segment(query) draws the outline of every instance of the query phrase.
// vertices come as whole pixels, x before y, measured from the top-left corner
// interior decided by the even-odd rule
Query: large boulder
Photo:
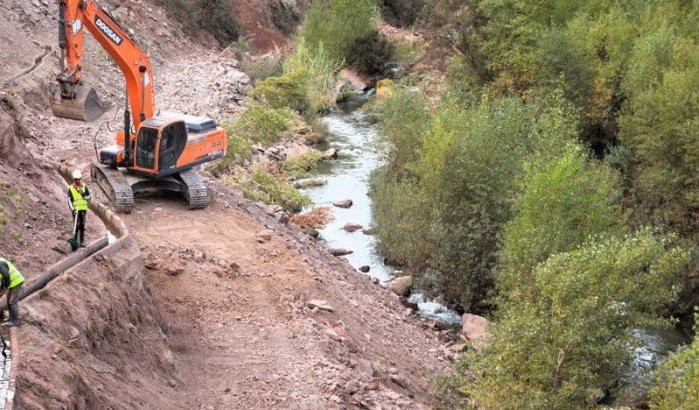
[[[476,351],[480,351],[491,345],[491,337],[489,329],[490,323],[488,320],[483,317],[473,314],[465,313],[462,317],[462,329],[460,335],[460,339],[467,342],[470,342],[473,347]]]
[[[407,275],[405,276],[400,276],[393,279],[388,285],[388,289],[390,290],[399,296],[409,296],[410,292],[413,282],[412,276]]]

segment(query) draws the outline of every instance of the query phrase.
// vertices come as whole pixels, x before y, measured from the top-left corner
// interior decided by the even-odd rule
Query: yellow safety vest
[[[83,183],[81,186],[79,192],[72,183],[69,188],[71,194],[73,206],[76,211],[88,211],[88,202],[82,197],[85,192],[86,185]]]
[[[8,288],[13,288],[23,283],[25,279],[23,276],[11,262],[5,259],[0,257],[0,262],[4,262],[8,265],[10,274],[10,283]]]

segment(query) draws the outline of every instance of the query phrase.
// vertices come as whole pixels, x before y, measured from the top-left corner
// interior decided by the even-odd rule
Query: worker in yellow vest
[[[75,226],[75,230],[74,234],[78,236],[80,247],[85,247],[84,242],[84,237],[86,220],[86,216],[88,208],[88,202],[90,199],[90,192],[86,184],[82,183],[82,173],[78,168],[72,172],[72,182],[68,188],[69,206],[73,215]]]
[[[24,282],[24,278],[17,268],[9,261],[7,259],[0,257],[0,296],[7,291],[7,303],[10,314],[10,320],[1,324],[5,326],[15,326],[19,325],[19,309],[18,302],[20,298],[22,285]],[[4,311],[0,311],[0,318],[4,317]]]

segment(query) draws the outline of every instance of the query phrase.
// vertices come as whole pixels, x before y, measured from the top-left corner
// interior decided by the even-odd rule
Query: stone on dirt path
[[[317,309],[326,311],[330,312],[334,312],[334,308],[325,300],[309,300],[306,304],[306,306],[310,309],[312,309],[317,308]]]
[[[267,242],[271,240],[274,233],[272,230],[266,229],[258,232],[257,231],[256,237],[258,242],[261,243]]]

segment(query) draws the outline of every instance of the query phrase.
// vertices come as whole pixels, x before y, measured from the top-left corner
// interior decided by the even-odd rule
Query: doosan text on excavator
[[[190,209],[205,208],[210,201],[205,183],[193,167],[225,156],[227,148],[227,134],[213,119],[166,112],[155,114],[154,78],[153,70],[147,55],[138,45],[132,35],[105,9],[94,0],[59,0],[59,45],[61,52],[61,72],[58,77],[59,89],[52,102],[52,109],[56,116],[84,121],[95,121],[109,108],[98,97],[94,89],[83,83],[83,55],[85,30],[89,31],[115,62],[123,74],[126,85],[126,100],[123,129],[117,132],[115,144],[101,149],[98,155],[99,162],[92,164],[92,177],[109,196],[118,212],[129,212],[133,209],[134,193],[147,189],[164,189],[179,192],[183,195]]]

